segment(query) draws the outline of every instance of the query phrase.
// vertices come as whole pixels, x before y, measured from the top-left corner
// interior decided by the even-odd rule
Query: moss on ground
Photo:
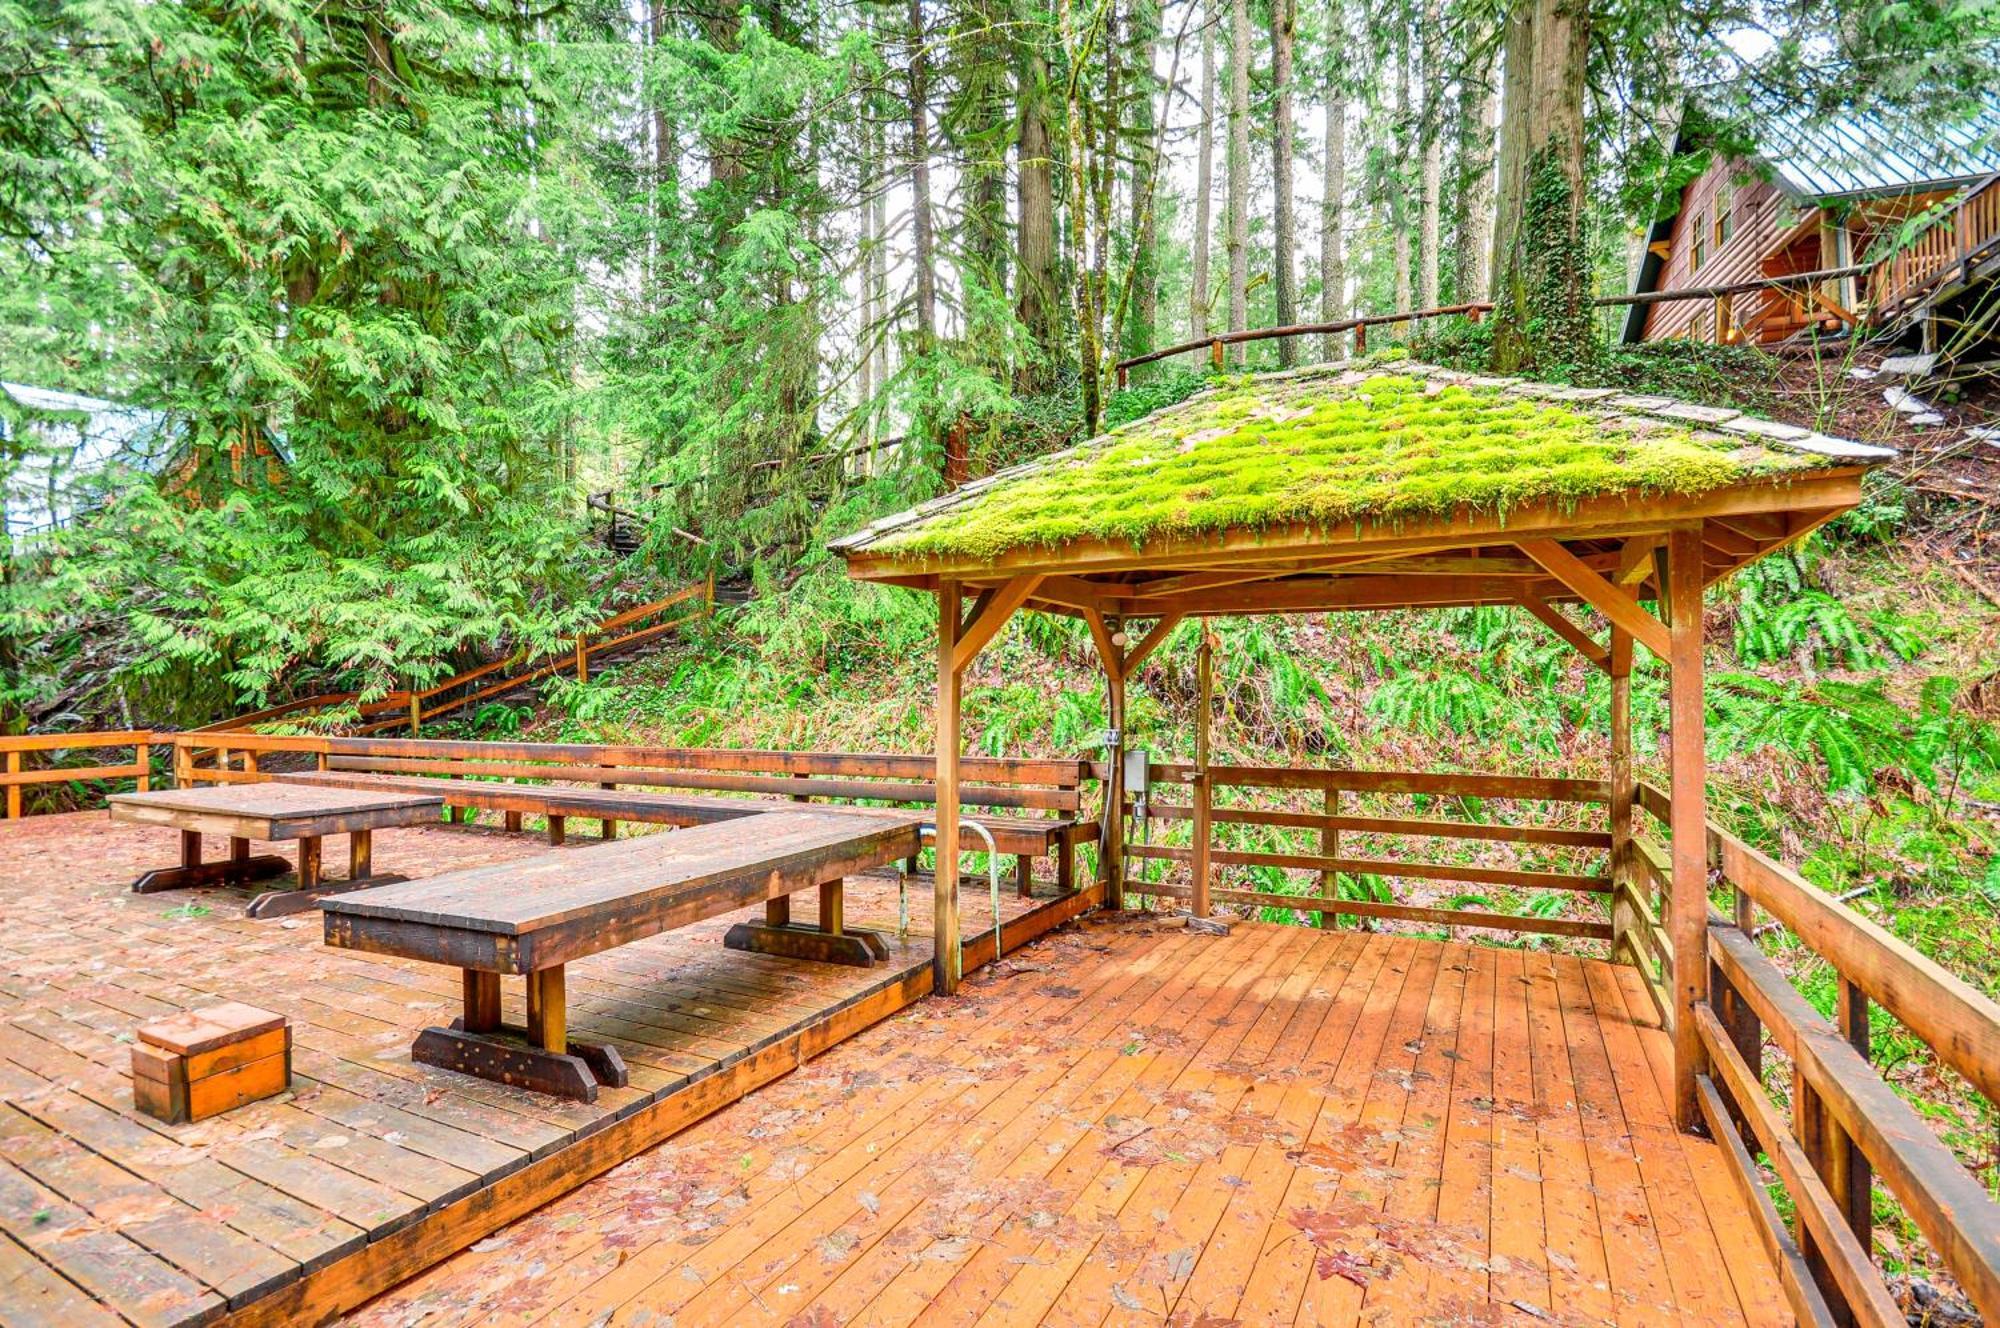
[[[1234,380],[1055,457],[871,542],[880,553],[986,556],[1026,546],[1055,546],[1084,538],[1132,540],[1299,523],[1335,526],[1363,518],[1394,519],[1469,509],[1503,512],[1532,501],[1576,501],[1613,493],[1696,494],[1751,478],[1823,464],[1820,459],[1656,417],[1625,415],[1612,405],[1546,400],[1497,386],[1449,382],[1434,373],[1330,368],[1298,374]]]

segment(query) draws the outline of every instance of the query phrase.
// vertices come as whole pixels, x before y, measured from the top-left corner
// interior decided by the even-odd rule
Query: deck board
[[[1376,934],[1245,924],[1218,939],[1142,922],[1089,920],[1021,951],[999,975],[974,975],[952,1002],[927,1003],[865,1033],[355,1313],[355,1325],[584,1324],[1096,1325],[1150,1323],[1789,1324],[1714,1145],[1672,1130],[1660,1076],[1670,1049],[1643,994],[1604,962]]]
[[[130,879],[178,850],[168,831],[109,823],[101,813],[37,818],[0,827],[0,910],[10,921],[0,955],[0,1321],[181,1325],[240,1311],[280,1318],[340,1307],[340,1293],[302,1290],[320,1274],[371,1294],[570,1188],[871,1022],[894,1013],[929,990],[928,885],[911,890],[912,930],[873,971],[725,950],[721,934],[752,909],[592,956],[571,965],[571,1030],[619,1046],[631,1070],[631,1087],[604,1090],[595,1104],[571,1103],[411,1063],[414,1033],[457,1013],[459,975],[434,965],[323,947],[318,918],[246,920],[240,889],[187,889],[170,897],[130,895]],[[294,1091],[193,1125],[167,1126],[133,1109],[127,1049],[139,1023],[223,1000],[241,1000],[288,1014],[294,1033]],[[380,851],[416,875],[549,854],[531,837],[444,825],[376,832]],[[894,929],[895,881],[875,874],[848,883],[849,925]],[[1004,895],[1008,925],[1033,929],[1071,903]],[[991,938],[986,896],[967,894],[967,945]],[[524,996],[508,982],[503,1011],[519,1021]],[[554,851],[588,864],[592,845]],[[868,1105],[865,1118],[888,1120],[891,1107]]]

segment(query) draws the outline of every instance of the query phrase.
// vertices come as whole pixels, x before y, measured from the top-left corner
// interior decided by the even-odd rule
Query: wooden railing
[[[24,815],[24,791],[27,786],[129,779],[142,791],[151,787],[151,748],[160,739],[150,730],[130,730],[0,736],[0,756],[4,756],[4,772],[0,772],[0,786],[5,788],[5,816],[13,820]],[[106,748],[133,748],[134,754],[131,762],[82,766],[44,765],[31,769],[30,758]]]
[[[1904,245],[1873,265],[1867,280],[1868,297],[1877,317],[1898,312],[1948,277],[1954,267],[1970,273],[1971,264],[2000,251],[2000,175],[1996,175],[1962,195],[1949,209]]]
[[[588,681],[592,659],[651,640],[712,614],[715,588],[712,580],[694,584],[666,597],[616,613],[574,638],[571,646],[559,652],[532,656],[523,652],[467,670],[422,690],[400,689],[363,703],[353,692],[312,696],[205,726],[195,732],[214,734],[245,731],[284,720],[351,707],[357,716],[349,731],[365,735],[405,727],[412,733],[420,732],[422,723],[561,672],[573,670],[578,681]]]
[[[1343,835],[1505,843],[1572,853],[1603,853],[1612,846],[1608,828],[1526,825],[1392,813],[1376,804],[1385,798],[1496,800],[1603,805],[1610,795],[1604,781],[1500,775],[1442,774],[1210,765],[1204,780],[1192,764],[1155,764],[1148,767],[1152,798],[1131,804],[1143,825],[1189,826],[1187,844],[1127,843],[1126,856],[1141,862],[1161,861],[1188,866],[1189,882],[1127,880],[1126,893],[1189,900],[1199,879],[1216,867],[1266,867],[1307,874],[1304,894],[1227,887],[1209,890],[1210,901],[1318,914],[1324,927],[1343,916],[1411,921],[1438,925],[1609,941],[1613,932],[1607,921],[1468,908],[1438,907],[1342,895],[1340,880],[1366,877],[1608,896],[1613,884],[1606,870],[1549,871],[1359,855],[1343,851]],[[1314,839],[1308,852],[1231,848],[1218,843],[1217,830],[1221,827],[1255,827]],[[1188,789],[1184,802],[1162,796],[1177,786]]]
[[[1989,1103],[2000,1103],[2000,1006],[1882,928],[1711,822],[1706,850],[1712,874],[1731,895],[1731,915],[1709,912],[1707,997],[1692,1008],[1709,1070],[1696,1078],[1703,1118],[1733,1159],[1735,1179],[1801,1323],[1904,1324],[1904,1316],[1873,1258],[1873,1190],[1877,1180],[1899,1204],[1989,1323],[2000,1322],[2000,1204],[1872,1064],[1874,1008],[1896,1020]],[[1767,917],[1833,968],[1838,981],[1835,1019],[1829,1021],[1801,995],[1759,945]],[[1664,853],[1657,838],[1641,829],[1631,840],[1632,905],[1642,908],[1654,958],[1667,932]],[[1753,1153],[1767,1158],[1795,1212],[1790,1228],[1781,1222]],[[1658,789],[1641,783],[1637,801],[1664,829],[1670,804]],[[1782,1095],[1768,1087],[1767,1050],[1779,1054],[1790,1071]],[[1657,1002],[1667,1006],[1664,976],[1641,963]]]

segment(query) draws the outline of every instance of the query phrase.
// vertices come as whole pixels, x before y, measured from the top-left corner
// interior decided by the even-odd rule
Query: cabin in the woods
[[[167,412],[40,386],[0,381],[0,522],[9,541],[58,530],[97,508],[112,491],[131,483],[149,479],[178,494],[193,491],[198,457],[185,432]],[[262,463],[265,478],[275,479],[288,462],[282,440],[262,430],[228,452],[232,472],[241,482],[251,457]]]
[[[1919,135],[1868,114],[1856,114],[1811,127],[1775,114],[1759,120],[1757,151],[1748,155],[1721,153],[1681,190],[1678,209],[1653,224],[1635,279],[1634,293],[1725,287],[1798,273],[1859,269],[1813,286],[1715,294],[1711,299],[1634,304],[1623,334],[1628,343],[1676,338],[1773,344],[1808,331],[1860,327],[1881,331],[1917,324],[2000,272],[2000,95],[1978,113],[1960,126]],[[1691,117],[1673,144],[1676,157],[1710,149]]]

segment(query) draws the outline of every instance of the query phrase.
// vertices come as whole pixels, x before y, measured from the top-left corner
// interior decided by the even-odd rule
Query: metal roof
[[[178,443],[165,413],[69,392],[0,381],[6,402],[0,404],[0,440],[22,443],[0,476],[0,498],[4,498],[4,523],[7,536],[18,537],[58,528],[99,503],[107,490],[136,474],[156,475],[166,469]]]
[[[1943,188],[1974,181],[2000,171],[2000,93],[1994,93],[1967,121],[1947,126],[1914,126],[1908,119],[1886,112],[1852,111],[1823,121],[1803,118],[1795,107],[1773,106],[1760,110],[1755,131],[1761,159],[1773,169],[1781,186],[1797,197],[1832,198],[1904,192],[1927,187]]]

